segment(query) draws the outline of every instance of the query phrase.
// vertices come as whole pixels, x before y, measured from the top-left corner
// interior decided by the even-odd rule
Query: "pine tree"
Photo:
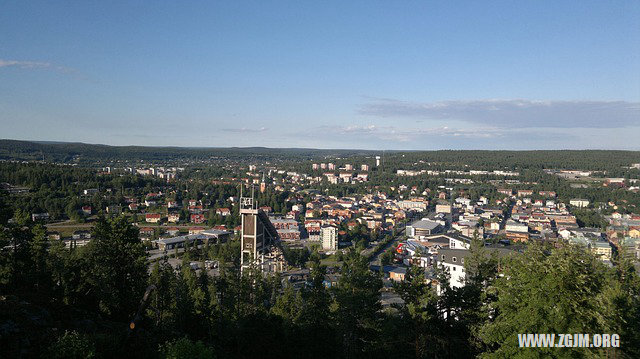
[[[352,250],[342,265],[341,276],[334,290],[335,300],[333,311],[333,317],[337,324],[337,328],[341,338],[344,356],[348,358],[364,357],[369,353],[375,352],[376,340],[381,324],[379,292],[382,287],[382,281],[379,274],[369,270],[367,260]]]
[[[504,267],[503,276],[494,281],[497,299],[491,306],[494,318],[483,326],[480,335],[490,350],[482,355],[489,358],[516,357],[582,357],[586,355],[601,356],[605,354],[604,349],[586,348],[566,348],[560,351],[556,348],[523,349],[518,347],[517,333],[615,333],[616,326],[608,318],[607,313],[613,309],[605,307],[609,283],[606,267],[589,252],[577,246],[568,245],[550,251],[537,244],[531,244],[523,255],[511,256]]]
[[[124,320],[130,317],[134,313],[145,290],[147,281],[147,270],[146,255],[143,245],[138,237],[138,230],[129,224],[123,216],[113,219],[106,219],[100,216],[92,231],[92,240],[89,245],[89,262],[91,286],[96,295],[99,310],[114,318]]]

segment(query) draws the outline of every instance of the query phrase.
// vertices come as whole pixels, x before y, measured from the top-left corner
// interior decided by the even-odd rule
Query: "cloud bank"
[[[441,137],[480,138],[495,138],[505,136],[509,132],[496,128],[492,128],[488,127],[467,129],[463,128],[451,128],[446,126],[440,127],[428,127],[426,128],[386,126],[368,125],[364,126],[358,125],[350,125],[348,126],[320,126],[313,131],[314,133],[335,136],[347,137],[354,136],[360,138],[376,139],[386,141],[409,142],[433,136]]]
[[[537,127],[552,128],[618,128],[632,126],[637,126],[640,121],[640,102],[614,101],[539,101],[519,99],[505,100],[473,100],[447,101],[424,103],[403,101],[388,99],[378,99],[361,107],[358,113],[371,116],[387,118],[414,118],[428,120],[458,120],[490,127],[515,128],[533,128]]]

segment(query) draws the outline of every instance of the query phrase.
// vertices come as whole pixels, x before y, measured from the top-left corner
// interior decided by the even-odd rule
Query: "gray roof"
[[[438,227],[440,224],[436,222],[426,219],[423,219],[416,221],[411,224],[411,227],[418,229],[432,230]]]
[[[185,242],[189,242],[193,241],[197,239],[202,239],[202,236],[195,234],[197,235],[188,235],[173,237],[171,238],[159,239],[154,242],[159,243],[161,243],[166,245],[171,244],[173,244]]]
[[[461,265],[463,264],[460,259],[466,257],[470,255],[470,250],[462,249],[458,249],[444,248],[438,251],[437,260],[440,262],[445,262],[445,263]],[[496,253],[497,257],[501,258],[514,253],[518,253],[515,249],[493,246],[485,246],[485,248],[489,250],[490,253]],[[454,263],[452,260],[453,257],[457,257],[458,261]],[[442,259],[444,255],[444,260]]]
[[[425,238],[430,242],[448,244],[450,239],[455,239],[467,243],[471,243],[472,239],[457,232],[450,231],[450,232],[435,235]]]
[[[216,229],[210,229],[203,231],[200,233],[206,236],[211,236],[218,237],[218,236],[231,234],[233,232],[229,231]]]
[[[173,244],[185,242],[191,242],[195,240],[205,240],[208,238],[214,237],[217,238],[222,235],[228,235],[233,232],[223,230],[213,229],[209,229],[196,234],[178,236],[170,238],[159,239],[153,242],[157,243],[161,243],[166,245],[169,244]]]
[[[456,249],[444,248],[440,250],[439,249],[437,257],[438,262],[442,262],[451,264],[462,265],[461,258],[465,258],[465,257],[470,255],[470,251],[463,249]],[[454,263],[452,260],[454,257],[458,260]]]

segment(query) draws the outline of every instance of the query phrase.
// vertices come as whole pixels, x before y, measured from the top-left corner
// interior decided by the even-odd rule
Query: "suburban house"
[[[229,208],[220,208],[216,210],[216,214],[221,216],[225,217],[231,214],[231,212]]]
[[[191,214],[190,216],[190,220],[191,222],[196,224],[200,224],[205,222],[205,216],[202,214]]]
[[[156,223],[160,222],[162,218],[162,214],[158,213],[146,213],[145,216],[146,222],[151,223]]]
[[[533,192],[532,190],[518,190],[517,193],[518,197],[525,197],[530,196],[534,193]]]
[[[403,267],[397,267],[389,271],[389,278],[394,281],[397,282],[404,281],[407,271],[407,269]]]
[[[168,221],[172,223],[176,223],[179,222],[180,218],[180,214],[178,213],[169,213],[168,216]]]

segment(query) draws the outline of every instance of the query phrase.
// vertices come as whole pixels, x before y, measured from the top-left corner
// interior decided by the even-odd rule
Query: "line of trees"
[[[93,230],[93,240],[88,246],[70,250],[47,238],[44,228],[25,219],[19,223],[5,224],[0,230],[3,250],[0,262],[0,327],[5,328],[0,334],[0,355],[7,357],[118,357],[129,356],[178,358],[193,357],[246,358],[331,357],[352,358],[547,357],[578,357],[601,356],[638,357],[640,353],[640,280],[629,263],[620,260],[614,268],[606,267],[588,252],[572,245],[555,249],[536,245],[530,245],[524,254],[517,253],[499,260],[478,242],[474,242],[465,263],[467,282],[463,288],[449,288],[447,272],[437,272],[437,281],[428,282],[420,268],[411,267],[404,282],[394,285],[405,305],[383,307],[380,300],[383,283],[381,274],[370,270],[368,261],[354,251],[345,255],[338,282],[328,288],[325,268],[317,262],[312,264],[310,279],[302,289],[294,290],[279,275],[263,276],[255,267],[240,273],[234,256],[224,253],[229,243],[215,251],[219,258],[228,257],[229,262],[221,262],[220,276],[212,277],[205,271],[195,271],[188,265],[197,249],[190,249],[178,271],[165,259],[155,263],[150,271],[136,229],[123,218],[99,219]],[[579,348],[551,349],[523,349],[517,347],[517,333],[619,333],[622,347],[614,349]],[[153,288],[141,321],[131,330],[129,325],[147,288]]]

